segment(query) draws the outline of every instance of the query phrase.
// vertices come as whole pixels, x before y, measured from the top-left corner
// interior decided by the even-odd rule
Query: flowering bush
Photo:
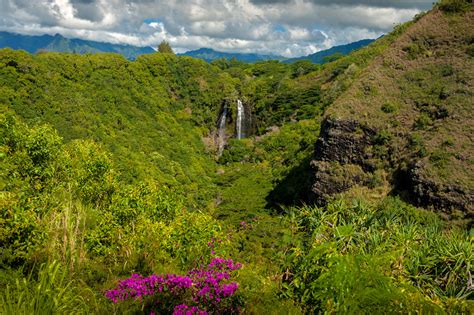
[[[130,300],[140,302],[145,309],[151,312],[160,311],[170,312],[172,310],[174,315],[225,313],[238,313],[242,302],[235,294],[239,284],[230,281],[231,273],[241,268],[241,263],[235,263],[230,259],[214,257],[210,263],[191,270],[184,276],[175,274],[159,275],[153,274],[147,277],[135,274],[128,278],[120,281],[116,287],[106,292],[105,296],[114,303]]]

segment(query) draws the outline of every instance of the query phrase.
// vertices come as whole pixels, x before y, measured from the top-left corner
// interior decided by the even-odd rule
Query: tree
[[[174,52],[170,45],[167,41],[163,40],[158,46],[158,52],[163,53],[169,53],[174,54]]]

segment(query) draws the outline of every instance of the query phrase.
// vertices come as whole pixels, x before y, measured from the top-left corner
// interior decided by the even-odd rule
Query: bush
[[[392,113],[396,111],[397,109],[397,105],[391,102],[387,102],[382,105],[381,110],[385,113]]]
[[[448,13],[458,13],[462,12],[467,11],[472,3],[472,1],[468,0],[441,0],[438,5],[441,10]]]
[[[466,53],[471,57],[474,57],[474,44],[470,44],[466,49]]]
[[[340,200],[334,201],[324,208],[306,207],[289,209],[286,219],[294,231],[301,232],[291,237],[287,245],[288,253],[283,256],[284,262],[281,267],[283,282],[283,294],[299,303],[307,313],[376,313],[409,313],[414,311],[422,313],[467,312],[472,305],[472,290],[468,288],[465,276],[469,274],[469,270],[474,262],[474,248],[467,232],[455,227],[448,228],[435,214],[419,210],[402,202],[396,198],[387,198],[374,207],[363,201],[354,201],[351,206]]]
[[[114,303],[130,302],[139,305],[148,312],[167,313],[172,313],[176,315],[185,314],[227,314],[238,313],[242,305],[241,300],[235,294],[238,288],[238,283],[229,281],[231,277],[242,265],[233,261],[214,257],[209,264],[200,266],[191,270],[184,276],[172,274],[160,275],[155,274],[146,277],[136,274],[125,280],[121,280],[115,288],[106,292],[106,297]],[[130,304],[125,307],[130,308]]]
[[[413,60],[417,58],[420,54],[424,52],[424,48],[423,47],[416,43],[412,43],[407,46],[403,48],[403,52],[404,51],[407,53],[408,59]]]
[[[389,130],[384,129],[382,130],[381,130],[376,134],[374,139],[374,143],[378,145],[384,145],[388,144],[391,140],[393,136]]]
[[[416,151],[416,154],[420,157],[424,157],[428,154],[424,143],[422,135],[413,132],[408,141],[408,143],[409,147],[414,151]]]
[[[451,154],[441,149],[437,149],[432,153],[431,154],[429,160],[435,165],[440,168],[445,167],[448,162],[451,155]]]
[[[423,112],[422,112],[416,120],[414,124],[414,128],[418,130],[422,130],[433,124],[433,120],[432,119],[427,113]]]

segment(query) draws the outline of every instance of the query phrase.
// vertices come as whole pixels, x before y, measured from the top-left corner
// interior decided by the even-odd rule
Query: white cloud
[[[410,19],[428,4],[426,0],[404,1],[362,0],[353,1],[345,0],[196,0],[170,0],[166,1],[152,0],[40,0],[36,1],[24,0],[2,0],[0,6],[0,29],[28,34],[59,33],[68,37],[76,37],[84,39],[145,46],[155,46],[163,39],[168,40],[176,51],[208,47],[224,51],[269,53],[293,56],[312,53],[336,44],[341,44],[367,38],[375,38],[388,31],[396,24]]]

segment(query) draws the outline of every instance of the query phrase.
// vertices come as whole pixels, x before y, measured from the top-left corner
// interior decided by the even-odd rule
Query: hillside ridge
[[[130,60],[134,60],[140,55],[154,53],[155,51],[150,47],[140,47],[122,44],[117,44],[72,38],[67,38],[59,34],[51,35],[44,34],[40,36],[20,34],[0,31],[0,48],[8,47],[14,49],[21,49],[33,54],[39,52],[64,52],[84,54],[87,53],[118,53]]]
[[[382,175],[373,173],[378,169],[385,170],[387,179],[395,189],[419,206],[433,206],[455,216],[449,209],[463,211],[465,217],[471,217],[474,210],[474,191],[473,182],[474,174],[472,136],[474,132],[473,110],[474,106],[472,94],[474,73],[471,50],[474,33],[470,25],[474,17],[474,13],[472,9],[460,16],[453,16],[436,9],[421,17],[381,55],[376,58],[363,72],[357,81],[328,108],[316,149],[313,163],[315,178],[313,190],[315,200],[323,201],[335,192],[345,191],[356,185],[374,186],[373,182],[383,181]],[[329,176],[336,171],[327,168],[330,161],[333,168],[338,168],[345,177]],[[331,161],[325,157],[333,150],[338,151]]]

